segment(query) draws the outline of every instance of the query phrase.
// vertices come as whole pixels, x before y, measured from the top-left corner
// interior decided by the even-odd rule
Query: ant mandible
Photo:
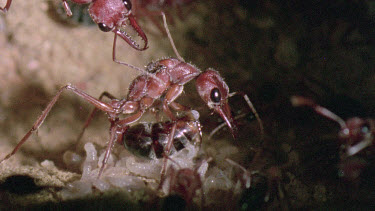
[[[9,9],[11,5],[12,1],[13,0],[7,0],[7,2],[5,6],[6,7],[0,7],[0,10],[4,12],[5,14]]]
[[[134,79],[129,88],[129,92],[127,98],[123,99],[118,99],[109,93],[105,92],[97,99],[70,84],[62,87],[53,98],[31,128],[11,152],[2,159],[0,163],[8,159],[17,152],[23,143],[27,141],[31,134],[39,128],[52,108],[55,104],[64,90],[69,90],[91,104],[97,109],[106,112],[109,120],[111,124],[110,129],[110,138],[98,177],[102,174],[107,162],[114,144],[120,141],[131,124],[138,121],[143,115],[147,111],[155,107],[156,101],[161,101],[163,111],[173,123],[166,148],[166,155],[168,155],[173,143],[173,139],[177,126],[177,118],[171,110],[171,108],[176,111],[189,111],[191,109],[174,101],[182,94],[185,84],[196,78],[196,86],[198,93],[208,107],[221,116],[227,124],[235,138],[237,129],[234,122],[228,102],[228,98],[239,93],[229,93],[229,88],[218,72],[210,68],[202,72],[192,64],[186,63],[178,53],[175,47],[167,26],[165,15],[162,13],[164,23],[169,39],[178,59],[174,58],[163,59],[150,63],[147,67],[145,71],[125,63],[121,63],[130,67],[135,68],[144,73]],[[106,102],[102,101],[103,96],[109,98],[111,102]],[[120,115],[128,115],[121,119]],[[259,118],[259,123],[262,124]]]
[[[80,4],[90,4],[89,9],[89,13],[94,22],[98,24],[99,29],[105,32],[113,31],[115,33],[115,37],[120,36],[124,40],[132,47],[137,50],[144,50],[148,48],[148,42],[147,38],[145,34],[136,21],[134,16],[132,13],[132,4],[130,0],[71,0],[75,3]],[[123,29],[128,23],[133,28],[142,39],[144,43],[142,47],[128,35]],[[65,11],[68,16],[72,15],[70,8],[66,0],[62,0]],[[113,47],[115,49],[115,42]],[[115,58],[112,59],[116,62]]]
[[[124,40],[132,47],[137,50],[143,51],[147,49],[148,40],[146,35],[136,21],[131,9],[132,9],[132,4],[130,0],[70,0],[75,3],[80,4],[90,4],[89,9],[89,13],[94,22],[98,25],[99,29],[105,32],[113,31],[115,33],[115,37],[120,36]],[[134,29],[144,42],[143,46],[141,46],[128,35],[124,29],[126,25],[130,25]],[[63,6],[67,15],[72,16],[71,10],[66,0],[62,0]],[[11,6],[12,0],[7,0],[5,7],[0,7],[0,11],[7,12]],[[117,62],[114,56],[113,61]],[[115,50],[115,45],[113,47]]]

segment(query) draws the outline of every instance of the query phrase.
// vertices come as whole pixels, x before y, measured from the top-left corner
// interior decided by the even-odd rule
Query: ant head
[[[208,69],[201,73],[196,80],[196,84],[197,90],[199,94],[203,100],[208,106],[210,108],[220,115],[222,119],[226,122],[232,133],[234,138],[237,134],[237,129],[234,122],[228,102],[229,93],[229,89],[227,85],[222,78],[218,72],[212,69]]]
[[[132,4],[130,0],[96,0],[90,5],[89,10],[90,15],[94,22],[98,24],[99,29],[105,32],[113,31],[114,32],[125,40],[129,44],[134,48],[138,50],[145,50],[147,47],[147,37],[137,23],[132,13],[131,14]],[[141,38],[144,44],[141,48],[124,30],[127,25],[131,26]]]
[[[97,23],[100,29],[105,32],[112,31],[118,24],[121,21],[128,15],[132,12],[131,11],[132,5],[130,0],[96,0],[91,4],[89,8],[89,12],[94,22]]]
[[[373,124],[370,120],[366,120],[356,117],[347,120],[346,123],[347,128],[343,128],[341,129],[339,134],[341,139],[346,140],[345,142],[351,145],[362,141],[370,137],[372,132]]]

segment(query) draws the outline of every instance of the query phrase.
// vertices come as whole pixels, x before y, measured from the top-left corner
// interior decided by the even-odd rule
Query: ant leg
[[[176,172],[175,168],[171,165],[168,169],[164,174],[161,174],[161,177],[159,185],[157,189],[159,190],[163,188],[162,187],[164,183],[168,177],[168,175],[170,179],[169,188],[169,193],[167,194],[170,194],[172,189],[172,181],[175,176]],[[170,160],[178,165],[178,163],[177,163],[166,155],[167,154],[163,153],[163,169],[165,165],[166,166],[168,160]]]
[[[170,119],[175,122],[177,119],[170,109],[169,107],[179,95],[183,92],[183,88],[185,88],[181,85],[179,85],[175,84],[177,85],[172,85],[168,90],[165,96],[165,98],[163,102],[163,110]],[[181,109],[188,108],[182,105],[178,106],[179,104],[174,102],[173,107]]]
[[[103,172],[108,160],[113,147],[119,137],[122,137],[122,134],[118,134],[120,133],[127,130],[127,127],[123,128],[117,128],[116,125],[112,125],[110,131],[110,140],[107,146],[105,155],[102,162],[102,165],[99,171],[98,178],[98,180]]]
[[[9,9],[11,5],[12,1],[13,0],[7,0],[7,2],[5,6],[6,7],[0,7],[0,10],[4,12],[5,14]]]
[[[161,12],[161,13],[163,20],[164,26],[169,39],[171,45],[178,59],[183,62],[186,61],[180,56],[179,52],[178,52],[172,37],[170,33],[166,19],[165,13],[163,12]]]
[[[254,106],[247,95],[248,94],[246,94],[242,92],[233,92],[235,93],[230,93],[230,97],[231,97],[237,94],[242,95],[242,96],[248,105],[251,110],[254,114],[258,122],[260,128],[261,134],[262,139],[264,139],[265,134],[264,133],[264,128],[263,123],[258,114]]]
[[[187,106],[185,106],[176,102],[174,102],[174,101],[170,103],[170,105],[174,110],[179,111],[191,111],[191,108]]]
[[[128,125],[137,121],[141,118],[144,113],[145,112],[141,110],[135,114],[128,117],[122,120],[119,120],[111,122],[111,126],[110,133],[111,137],[109,142],[107,146],[106,152],[104,158],[102,162],[102,165],[99,171],[98,178],[100,178],[100,177],[103,172],[108,160],[113,147],[116,141],[121,138],[128,128],[129,127]]]
[[[72,12],[67,2],[67,0],[62,0],[62,3],[65,11],[68,17],[69,15],[69,17],[72,16]]]
[[[168,139],[167,146],[165,147],[166,155],[168,156],[173,143],[174,136],[177,125],[177,119],[170,109],[169,106],[182,92],[184,87],[181,85],[172,85],[167,92],[165,96],[165,98],[163,102],[163,110],[168,117],[170,118],[173,123]],[[165,162],[162,169],[161,175],[164,176],[166,169],[166,163],[168,162]]]
[[[120,61],[116,59],[116,50],[117,40],[117,36],[121,36],[121,34],[116,28],[114,32],[115,33],[114,37],[112,53],[112,60],[116,63],[127,66],[128,67],[132,68],[138,71],[142,74],[144,74],[153,78],[162,84],[164,84],[164,82],[159,78],[155,76],[155,75],[148,72],[140,68],[124,62]]]
[[[162,34],[163,35],[167,35],[167,34],[162,25],[155,19],[155,14],[149,14],[151,13],[147,12],[146,11],[146,15],[157,28]],[[160,13],[157,13],[156,15],[160,15]]]
[[[316,112],[321,115],[336,122],[340,125],[342,129],[347,128],[345,121],[341,118],[326,108],[323,107],[317,104],[312,100],[304,97],[298,96],[293,96],[289,99],[291,100],[291,104],[296,107],[297,106],[308,106],[315,110],[315,112]]]
[[[95,107],[90,114],[85,123],[80,134],[79,135],[76,141],[77,145],[78,145],[86,129],[91,122],[94,116],[98,110],[99,109]],[[113,100],[117,98],[115,97],[109,93],[107,92],[103,92],[98,99],[100,102],[104,96],[105,97],[106,97],[110,99],[111,100]]]
[[[98,100],[82,91],[73,86],[69,84],[61,88],[50,102],[31,128],[25,135],[12,151],[12,152],[5,156],[0,162],[1,163],[6,160],[8,159],[17,152],[24,142],[26,142],[30,135],[38,129],[44,121],[50,111],[57,101],[64,90],[66,89],[71,91],[85,100],[92,104],[99,109],[104,111],[108,113],[111,113],[116,114],[116,110],[110,105]]]

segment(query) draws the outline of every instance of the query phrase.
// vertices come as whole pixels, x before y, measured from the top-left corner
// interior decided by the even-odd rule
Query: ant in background
[[[340,154],[339,175],[345,177],[346,179],[353,180],[357,179],[360,174],[367,164],[365,160],[361,157],[367,158],[369,154],[373,149],[374,143],[375,120],[370,118],[364,119],[357,117],[350,118],[345,121],[340,117],[335,114],[326,108],[321,106],[317,104],[312,100],[304,97],[298,96],[291,96],[291,102],[293,106],[306,106],[310,107],[317,113],[339,124],[340,128],[338,135],[339,143],[341,148],[339,154]]]
[[[338,132],[338,136],[342,146],[343,151],[342,154],[343,158],[352,156],[373,145],[375,126],[375,121],[372,119],[364,119],[357,117],[350,118],[345,121],[341,118],[332,112],[325,108],[317,104],[312,100],[304,97],[296,96],[292,96],[291,101],[293,106],[306,106],[311,107],[314,111],[323,116],[329,119],[334,121],[340,125],[340,131]]]

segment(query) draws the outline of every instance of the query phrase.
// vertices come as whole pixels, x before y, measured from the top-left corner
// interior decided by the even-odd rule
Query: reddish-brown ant
[[[94,22],[98,24],[100,30],[107,32],[111,31],[115,33],[115,37],[120,36],[124,40],[132,47],[137,50],[144,50],[148,48],[148,41],[146,35],[136,21],[134,16],[132,13],[132,4],[130,0],[72,0],[72,2],[79,4],[90,4],[89,9],[89,13]],[[142,39],[144,43],[142,47],[128,35],[124,29],[129,24],[137,33]],[[66,0],[62,0],[66,13],[69,16],[73,15]],[[115,50],[115,42],[113,47]],[[114,57],[114,61],[116,61]]]
[[[99,29],[105,32],[113,31],[115,33],[115,37],[120,36],[124,40],[132,47],[137,50],[144,50],[148,48],[148,41],[147,37],[141,28],[136,21],[134,16],[132,13],[132,4],[130,0],[70,0],[75,3],[80,4],[90,4],[89,9],[89,13],[94,22],[98,25]],[[128,35],[124,29],[129,24],[137,33],[142,39],[144,43],[142,47]],[[72,16],[72,12],[66,0],[62,0],[65,11],[68,16]],[[5,7],[0,7],[0,11],[7,12],[11,6],[12,0],[7,0]],[[117,62],[114,56],[113,60]],[[115,43],[113,47],[115,50]]]
[[[3,158],[0,162],[8,159],[17,152],[22,145],[30,136],[34,132],[39,128],[57,101],[64,90],[69,90],[95,106],[96,109],[106,112],[109,120],[111,124],[110,129],[110,138],[98,177],[102,174],[109,157],[114,144],[120,140],[129,128],[129,124],[136,122],[142,117],[145,112],[153,108],[158,102],[162,102],[162,110],[173,123],[165,150],[167,156],[172,148],[173,139],[177,126],[178,119],[171,110],[171,108],[176,111],[189,111],[191,109],[174,101],[182,94],[185,84],[196,78],[196,86],[198,93],[208,107],[212,109],[224,119],[231,131],[234,137],[236,134],[236,126],[234,122],[228,102],[228,98],[234,94],[229,94],[229,88],[218,72],[210,68],[202,72],[193,65],[185,62],[178,53],[175,47],[167,26],[165,15],[163,13],[163,19],[168,36],[178,58],[162,59],[149,64],[143,74],[139,76],[131,83],[127,98],[123,99],[117,99],[110,94],[105,92],[97,99],[70,84],[61,88],[50,102],[32,127],[10,153]],[[105,102],[101,100],[102,96],[110,99],[110,102]],[[121,115],[126,115],[126,117],[120,118]]]
[[[343,148],[343,157],[349,157],[354,155],[360,152],[366,148],[373,145],[375,126],[375,121],[372,119],[364,119],[356,117],[350,118],[345,121],[341,118],[332,112],[325,108],[317,104],[312,100],[304,97],[298,96],[292,96],[291,101],[293,106],[308,106],[315,110],[314,111],[323,116],[338,123],[340,126],[340,130],[338,134]]]
[[[367,163],[363,157],[363,154],[366,158],[368,154],[362,153],[367,148],[373,148],[374,144],[375,120],[373,119],[364,119],[357,117],[350,118],[345,121],[341,118],[329,110],[317,104],[312,100],[304,97],[298,96],[292,96],[291,101],[293,106],[308,106],[315,110],[314,111],[323,116],[338,123],[340,125],[340,129],[338,136],[341,146],[340,155],[339,172],[339,176],[353,182],[358,178],[362,171],[367,165]]]

